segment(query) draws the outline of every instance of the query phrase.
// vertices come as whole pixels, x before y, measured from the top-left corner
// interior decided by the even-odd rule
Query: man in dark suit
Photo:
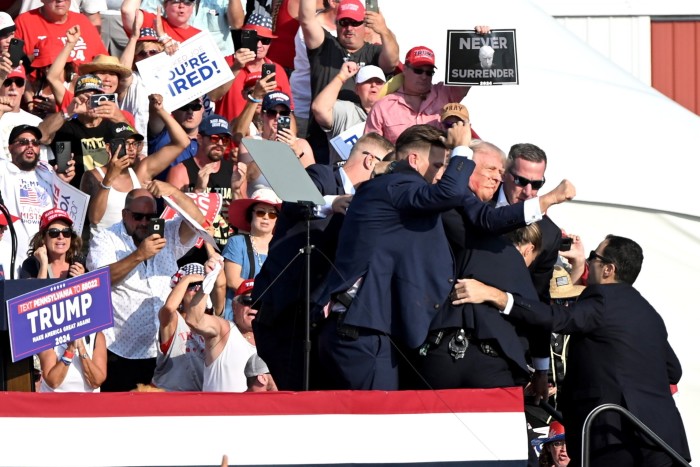
[[[364,184],[356,193],[341,230],[335,264],[329,275],[328,283],[316,301],[330,314],[319,335],[319,355],[325,373],[336,389],[398,389],[398,345],[416,349],[425,341],[431,321],[446,300],[454,282],[454,265],[439,213],[462,205],[470,224],[488,232],[524,225],[524,204],[520,203],[509,208],[494,209],[478,200],[468,189],[468,179],[475,165],[467,157],[471,137],[468,123],[458,122],[448,130],[447,139],[440,130],[425,124],[408,128],[397,138],[396,151],[399,160],[391,172]],[[544,208],[565,198],[568,194],[564,191],[540,199]],[[454,148],[446,168],[444,163],[449,148]]]
[[[545,172],[547,164],[547,156],[542,149],[532,143],[514,144],[509,151],[506,169],[502,185],[495,200],[495,205],[499,207],[525,201],[536,197],[539,189],[545,184]],[[561,229],[545,214],[539,223],[543,241],[542,248],[536,259],[529,268],[531,273],[533,282],[540,298],[544,303],[549,303],[549,282],[558,257],[558,253],[561,241]]]
[[[671,394],[670,385],[678,383],[682,373],[680,363],[668,342],[666,329],[662,318],[632,285],[640,272],[643,259],[642,248],[630,239],[609,235],[588,257],[589,272],[588,285],[574,306],[549,305],[511,295],[472,279],[461,280],[455,289],[456,304],[489,302],[511,318],[553,331],[571,334],[569,349],[566,380],[561,390],[560,403],[567,432],[567,449],[572,461],[571,466],[580,466],[582,427],[587,416],[595,408],[603,404],[612,403],[626,408],[689,462],[690,453],[682,421]],[[673,465],[670,457],[653,446],[616,412],[600,413],[591,426],[591,466],[649,466]]]
[[[257,351],[267,364],[275,378],[278,388],[282,390],[302,390],[304,385],[303,370],[303,356],[305,293],[305,262],[298,252],[306,246],[306,226],[304,209],[294,203],[284,203],[279,217],[266,261],[256,279],[253,295],[254,305],[259,311],[254,322]],[[349,203],[357,187],[371,177],[379,160],[395,149],[390,142],[378,134],[368,134],[359,139],[354,146],[345,165],[341,168],[318,164],[308,166],[307,172],[326,201],[326,205],[317,207],[318,215],[311,220],[311,243],[314,247],[311,256],[311,286],[313,290],[325,277],[335,256],[339,232]],[[316,382],[312,373],[312,384]]]
[[[548,333],[544,331],[533,332],[525,325],[518,326],[498,315],[478,313],[477,308],[487,306],[469,304],[456,307],[447,302],[431,324],[431,333],[419,352],[412,353],[415,367],[431,388],[486,388],[525,385],[530,377],[526,351],[531,349],[535,367],[546,375],[549,360]],[[442,219],[457,268],[457,277],[473,277],[490,284],[528,298],[538,299],[528,268],[541,249],[542,239],[537,222],[528,229],[518,230],[521,239],[526,237],[534,252],[526,257],[516,247],[510,238],[473,231],[462,207],[443,213]],[[505,170],[505,154],[493,144],[482,141],[472,147],[476,167],[468,185],[478,198],[485,202],[492,199],[499,186]],[[543,345],[536,345],[538,337],[543,338]]]

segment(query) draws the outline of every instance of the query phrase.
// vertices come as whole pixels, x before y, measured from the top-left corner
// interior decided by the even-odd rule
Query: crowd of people
[[[580,237],[564,231],[546,214],[551,206],[572,200],[577,190],[565,179],[544,194],[547,153],[533,143],[515,143],[507,152],[479,136],[470,125],[467,87],[433,83],[437,60],[430,46],[417,44],[402,57],[389,19],[358,0],[300,0],[215,2],[207,0],[127,0],[123,2],[44,0],[16,15],[0,12],[0,193],[8,215],[0,214],[0,274],[6,278],[66,279],[107,267],[110,272],[114,327],[42,351],[36,359],[38,391],[171,391],[380,390],[524,387],[528,425],[542,465],[579,465],[582,423],[590,410],[605,402],[625,406],[685,458],[690,457],[682,422],[669,389],[681,379],[680,363],[671,349],[662,318],[632,286],[642,267],[642,248],[632,240],[610,234],[587,257]],[[205,30],[212,34],[235,78],[170,112],[163,107],[163,90],[146,89],[136,63],[158,54],[175,55],[183,42]],[[670,458],[615,415],[605,414],[594,424],[593,465],[668,465]],[[314,206],[280,199],[242,138],[281,142],[280,157],[294,157],[325,201]],[[54,192],[67,184],[89,195],[84,226],[54,202]],[[543,401],[561,411],[570,436],[566,450],[563,427],[538,405]],[[350,130],[355,142],[347,153],[333,142]],[[481,67],[492,67],[494,49],[480,49]],[[202,196],[221,207],[211,216],[197,201]],[[165,217],[163,198],[186,214]],[[166,217],[161,233],[152,232],[153,218]],[[202,241],[197,225],[207,229],[213,241]],[[477,34],[490,35],[489,26],[475,26]]]

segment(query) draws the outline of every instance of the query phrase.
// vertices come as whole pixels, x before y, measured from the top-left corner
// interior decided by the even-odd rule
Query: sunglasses
[[[151,49],[149,50],[143,50],[139,52],[136,56],[139,57],[150,57],[156,55],[161,52],[157,49]]]
[[[208,136],[207,136],[213,144],[220,144],[226,146],[230,145],[231,141],[231,137],[226,135],[210,135]]]
[[[194,291],[196,292],[200,290],[202,286],[203,282],[195,282],[190,284],[189,284],[187,288],[188,291]]]
[[[256,210],[254,212],[257,218],[264,218],[266,214],[271,220],[275,220],[278,216],[277,212],[274,211]]]
[[[16,140],[15,140],[13,144],[17,144],[21,146],[25,146],[30,145],[37,147],[41,144],[39,140],[35,139],[29,140],[31,139],[24,138],[20,138]]]
[[[406,67],[410,69],[417,75],[421,75],[425,74],[430,77],[434,76],[436,70],[432,69],[421,69],[408,66]]]
[[[382,160],[383,159],[367,151],[363,151],[362,154],[366,156],[370,156],[374,158],[378,161],[381,162]]]
[[[59,237],[60,234],[64,238],[71,238],[72,232],[73,231],[69,228],[60,229],[56,228],[50,228],[46,232],[50,238],[55,239]]]
[[[246,295],[242,296],[236,297],[236,301],[240,303],[245,306],[251,306],[254,302],[252,297],[249,295]]]
[[[566,444],[564,440],[557,440],[550,443],[555,447],[562,447]]]
[[[511,172],[509,173],[513,178],[514,182],[516,186],[525,187],[530,184],[533,190],[539,190],[545,183],[546,179],[538,180],[530,180],[524,177],[515,174]]]
[[[183,4],[186,6],[191,6],[196,2],[189,0],[169,0],[171,3],[176,4],[182,3]]]
[[[21,87],[25,86],[25,80],[21,78],[12,77],[14,78],[9,78],[4,80],[3,85],[3,87],[10,87],[13,83],[14,85],[15,83],[16,87]]]
[[[611,260],[603,256],[598,254],[595,250],[591,250],[589,256],[586,261],[590,263],[591,262],[595,261],[596,259],[601,261],[601,262],[610,264],[614,264],[615,263]]]
[[[362,21],[356,21],[348,18],[344,18],[338,21],[338,25],[344,28],[351,26],[355,27],[359,27],[363,25],[365,23]]]
[[[282,110],[278,111],[274,109],[269,109],[265,111],[267,116],[271,118],[274,118],[278,116],[290,116],[292,111],[288,110]]]
[[[262,45],[270,45],[272,41],[272,39],[270,38],[262,37],[258,37],[258,41],[260,41]]]
[[[198,111],[202,109],[203,105],[200,103],[190,103],[178,109],[179,110],[184,112],[189,111]]]
[[[136,222],[146,219],[158,218],[158,213],[141,213],[135,212],[128,210],[132,217]]]

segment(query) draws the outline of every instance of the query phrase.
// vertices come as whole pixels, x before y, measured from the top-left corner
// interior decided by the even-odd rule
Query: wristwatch
[[[89,357],[88,353],[83,353],[85,354],[81,354],[80,357],[82,359],[87,359]]]

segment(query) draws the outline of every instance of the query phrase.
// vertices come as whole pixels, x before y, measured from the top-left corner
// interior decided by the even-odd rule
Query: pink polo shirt
[[[464,87],[446,86],[442,82],[434,85],[426,98],[421,104],[417,113],[404,101],[403,86],[395,92],[384,97],[374,104],[367,118],[364,133],[375,132],[382,135],[393,143],[406,128],[418,124],[428,124],[438,127],[440,126],[440,116],[443,106],[448,103],[461,101],[464,93]]]

